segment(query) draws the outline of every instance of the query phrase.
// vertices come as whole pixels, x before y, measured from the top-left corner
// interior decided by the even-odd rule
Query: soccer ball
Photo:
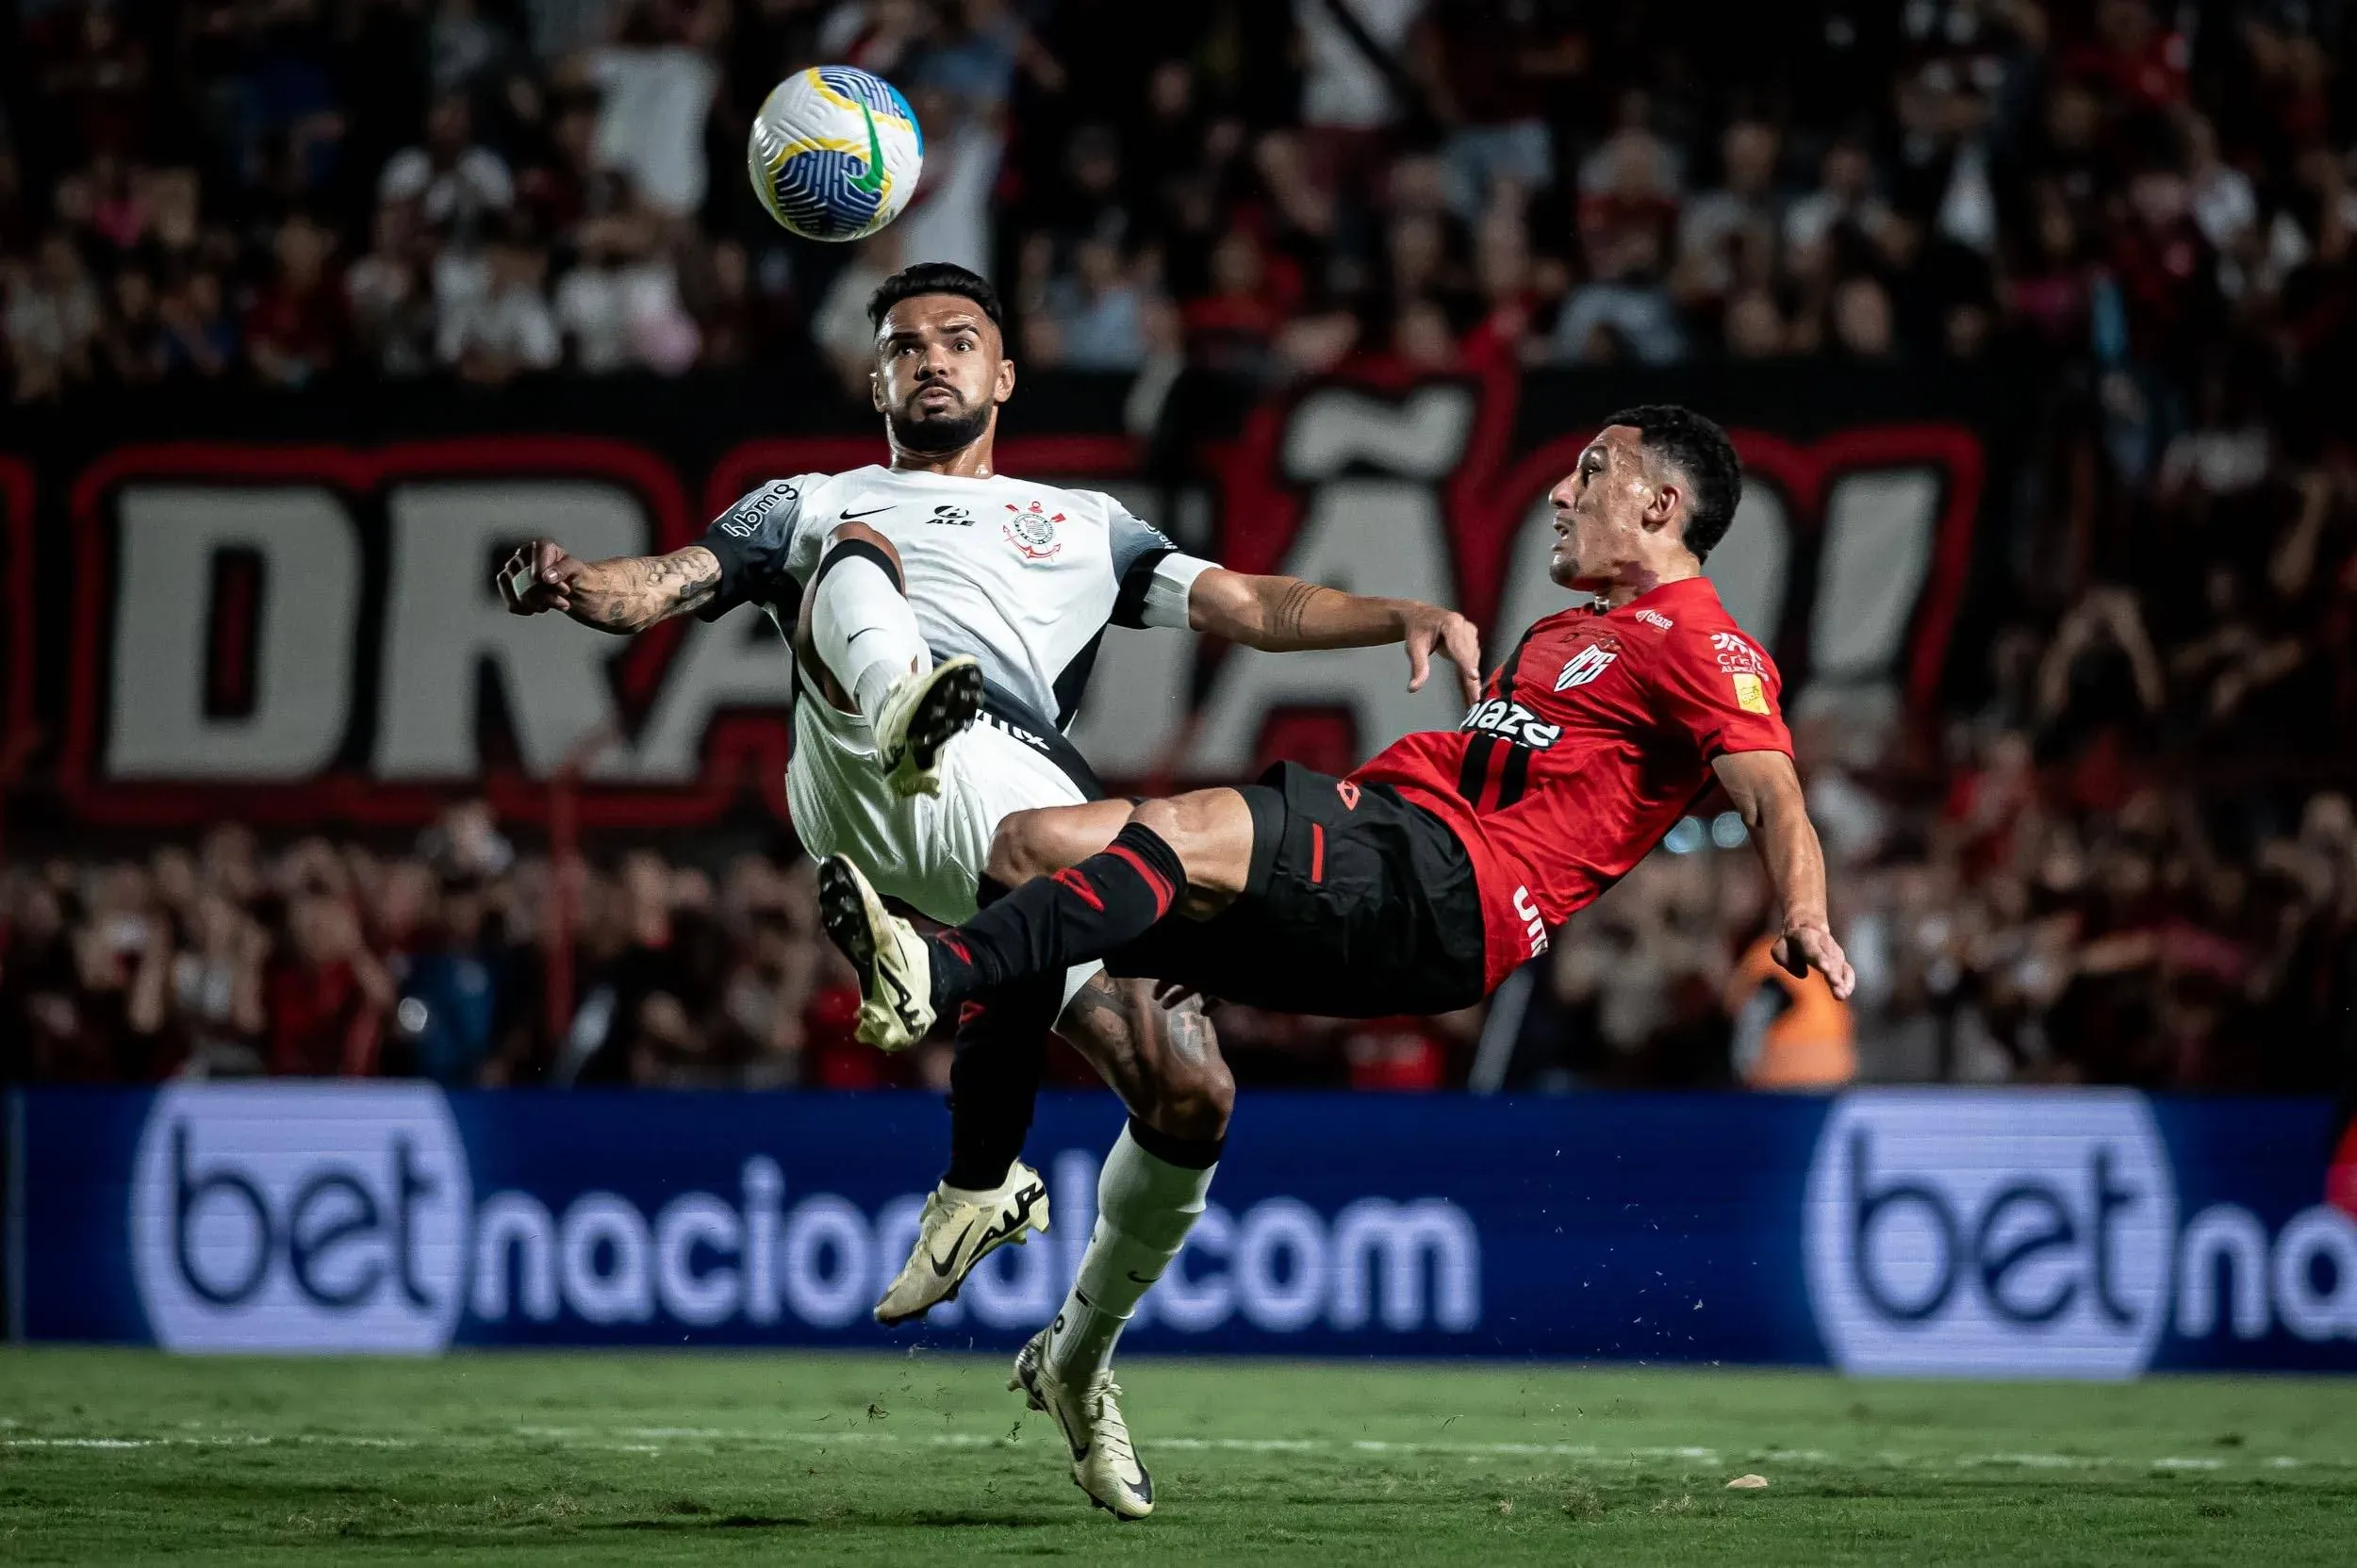
[[[885,227],[902,211],[915,190],[922,163],[923,137],[909,103],[895,87],[872,74],[845,65],[807,68],[779,84],[766,98],[752,123],[748,150],[748,170],[756,193],[770,215],[792,233],[814,240],[843,241],[865,238]]]

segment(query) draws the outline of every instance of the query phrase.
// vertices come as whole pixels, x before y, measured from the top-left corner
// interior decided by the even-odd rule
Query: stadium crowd
[[[1629,366],[1792,357],[2006,365],[2043,399],[2034,453],[1997,506],[2011,616],[1938,723],[1804,708],[1795,726],[1862,991],[1846,1010],[1764,963],[1760,880],[1722,821],[1692,818],[1485,1015],[1360,1026],[1224,1014],[1227,1046],[1246,1079],[1398,1088],[1939,1078],[2315,1089],[2357,1076],[2357,830],[2347,791],[2357,745],[2357,8],[2347,5],[1952,0],[1770,7],[1531,0],[1230,0],[1150,8],[1095,0],[206,0],[154,6],[26,0],[0,47],[0,275],[9,396],[71,404],[152,381],[649,373],[807,357],[858,394],[868,355],[865,293],[904,256],[968,261],[1007,286],[1022,362],[1130,372],[1156,393],[1191,370],[1275,383],[1353,365],[1438,372],[1492,360]],[[849,1046],[848,992],[812,925],[807,868],[785,852],[693,868],[641,850],[574,877],[581,955],[553,1034],[542,938],[552,875],[469,806],[402,855],[314,840],[266,850],[235,827],[134,862],[18,866],[1,873],[0,1044],[8,1076],[150,1078],[173,1071],[424,1072],[446,1081],[852,1084],[941,1079],[939,1048],[888,1064]],[[907,87],[928,132],[928,178],[907,217],[856,248],[789,242],[736,175],[750,114],[785,69],[822,58],[875,68]]]

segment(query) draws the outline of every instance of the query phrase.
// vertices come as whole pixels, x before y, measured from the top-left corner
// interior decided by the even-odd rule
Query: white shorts
[[[805,685],[795,706],[795,745],[787,773],[787,796],[795,830],[811,854],[849,856],[882,895],[900,900],[934,920],[959,925],[976,914],[978,886],[998,822],[1016,810],[1085,803],[1092,796],[1037,746],[986,716],[947,746],[941,763],[941,795],[902,799],[892,790],[875,759],[872,734],[865,718],[839,711]],[[1068,999],[1099,965],[1092,964],[1069,972],[1063,998]]]

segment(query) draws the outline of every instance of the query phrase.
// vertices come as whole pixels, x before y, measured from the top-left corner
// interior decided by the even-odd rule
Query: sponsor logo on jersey
[[[1719,667],[1722,671],[1756,676],[1764,673],[1766,667],[1764,657],[1754,645],[1735,633],[1719,632],[1712,634],[1711,642]]]
[[[1738,704],[1744,711],[1762,716],[1770,715],[1771,709],[1760,676],[1753,673],[1736,673],[1731,676]]]
[[[1062,513],[1047,514],[1040,502],[1033,500],[1027,508],[1019,508],[1010,502],[1005,507],[1012,515],[1004,527],[1004,536],[1027,559],[1035,561],[1052,558],[1061,552],[1062,544],[1054,526],[1066,520]]]
[[[1525,921],[1529,956],[1534,958],[1546,951],[1549,944],[1542,917],[1526,886],[1517,886],[1513,898],[1513,905],[1516,915]]]
[[[931,515],[925,520],[928,524],[948,526],[974,527],[976,520],[964,507],[950,503],[944,503],[934,507]]]
[[[719,525],[723,532],[739,538],[750,538],[757,530],[763,519],[779,504],[798,499],[799,491],[792,484],[783,481],[776,481],[738,502],[721,520]]]
[[[1048,745],[1039,736],[1011,723],[994,714],[986,712],[977,715],[977,722],[984,724],[1014,738],[1044,755],[1052,755]]]
[[[1554,684],[1554,690],[1558,692],[1594,681],[1617,659],[1617,652],[1601,647],[1591,646],[1580,651],[1566,663]]]
[[[1460,729],[1493,734],[1517,745],[1538,751],[1550,749],[1560,739],[1561,726],[1541,720],[1539,716],[1519,702],[1492,698],[1475,705],[1460,723]]]
[[[1671,630],[1674,624],[1672,619],[1650,608],[1641,608],[1634,613],[1633,619],[1664,630]]]
[[[1337,786],[1338,795],[1347,811],[1354,811],[1360,798],[1360,787],[1354,782],[1346,779],[1338,782]]]

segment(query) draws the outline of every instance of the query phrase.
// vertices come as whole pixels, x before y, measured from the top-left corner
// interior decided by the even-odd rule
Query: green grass
[[[1592,1563],[2337,1562],[2357,1561],[2357,1386],[2344,1380],[2172,1378],[2118,1387],[1852,1382],[1817,1375],[1727,1370],[1146,1361],[1125,1369],[1132,1426],[1156,1474],[1160,1511],[1146,1523],[1117,1527],[1070,1486],[1053,1430],[1003,1391],[1004,1360],[959,1356],[470,1355],[439,1362],[175,1360],[133,1351],[0,1351],[0,1560],[33,1562],[690,1562],[783,1560],[934,1564],[1055,1556],[1083,1562],[1310,1561],[1327,1568],[1428,1561]],[[1768,1491],[1725,1491],[1743,1473],[1768,1476]]]

